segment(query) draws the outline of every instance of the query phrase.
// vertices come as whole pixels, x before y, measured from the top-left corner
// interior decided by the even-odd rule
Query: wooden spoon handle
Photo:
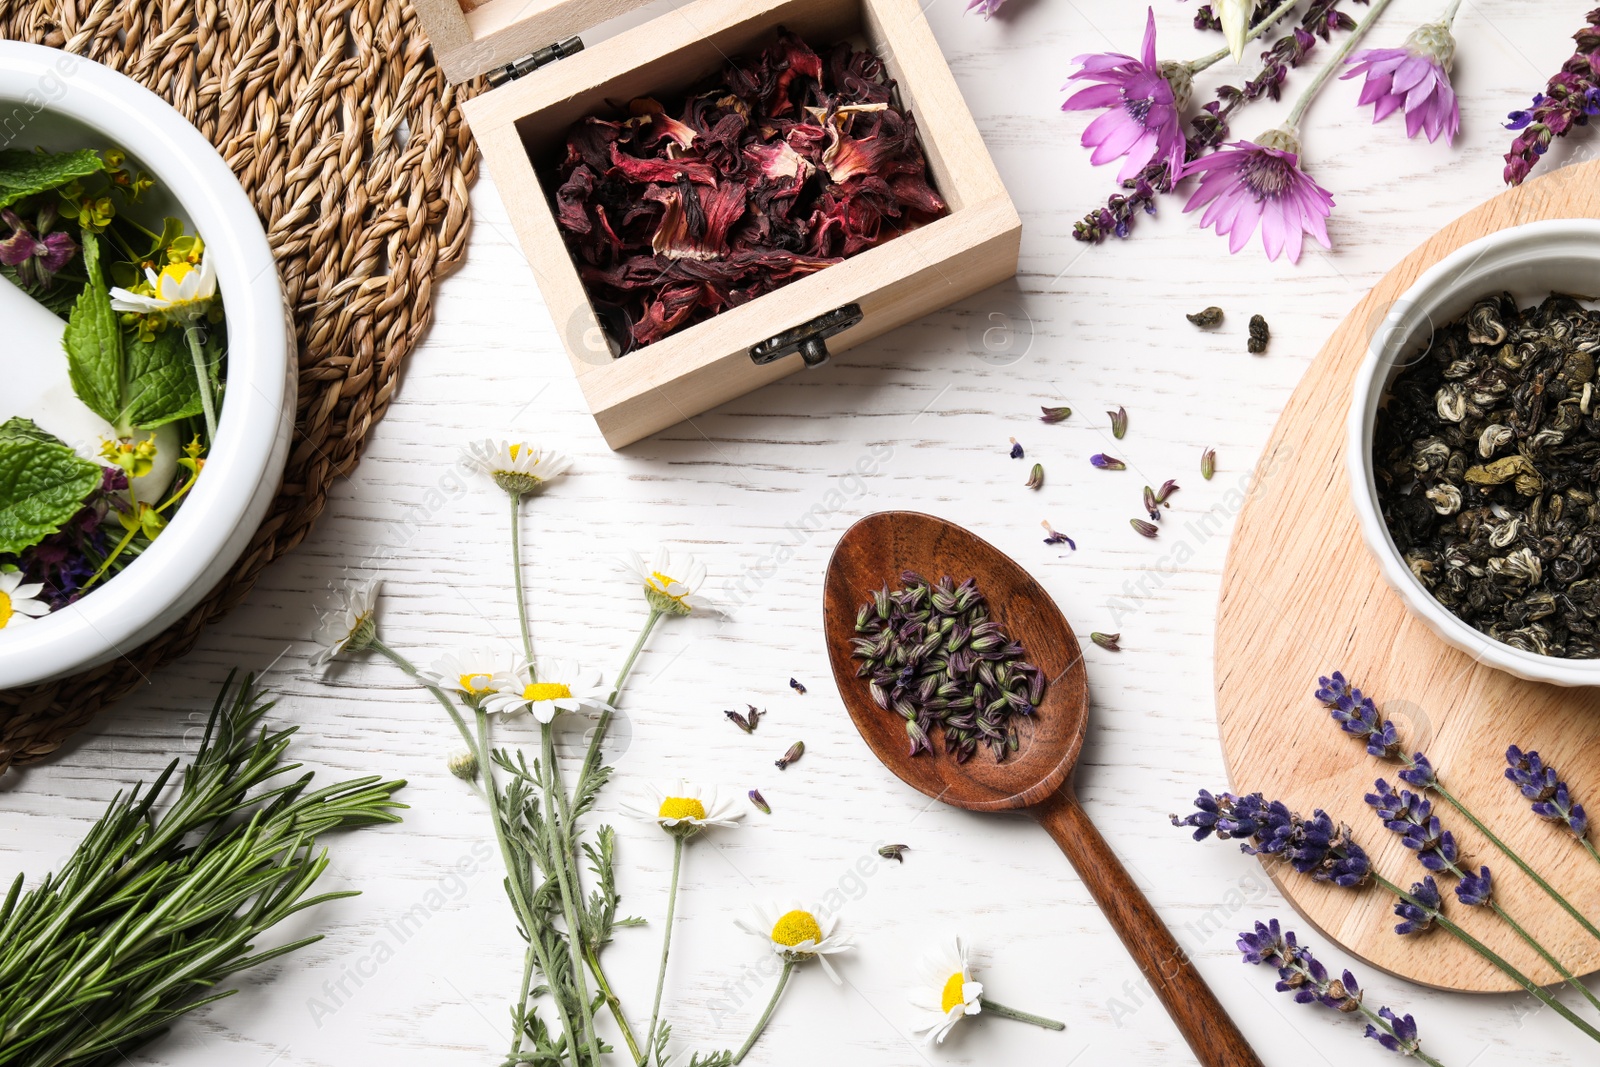
[[[1029,810],[1065,853],[1187,1041],[1203,1067],[1263,1067],[1258,1058],[1167,927],[1080,806],[1069,785],[1065,785],[1049,799]]]

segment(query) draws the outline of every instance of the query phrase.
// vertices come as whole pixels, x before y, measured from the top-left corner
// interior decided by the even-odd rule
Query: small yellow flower
[[[648,798],[622,801],[624,812],[644,821],[655,823],[668,833],[675,836],[687,838],[710,826],[733,827],[744,815],[733,801],[722,798],[716,789],[705,790],[681,780],[669,791],[653,784],[647,784]]]
[[[715,610],[710,602],[698,594],[707,577],[706,568],[695,558],[687,555],[676,557],[664,547],[658,549],[649,565],[635,552],[628,552],[622,559],[623,565],[641,585],[646,599],[652,608],[663,613],[683,616],[698,611],[704,612]]]
[[[737,919],[735,924],[745,931],[766,941],[773,952],[789,963],[798,963],[816,958],[836,985],[841,981],[826,956],[853,949],[853,940],[847,935],[833,935],[836,918],[829,916],[825,918],[795,903],[775,911],[759,906],[752,917]]]
[[[922,961],[918,984],[907,993],[911,1003],[919,1010],[920,1018],[915,1030],[932,1043],[941,1043],[962,1018],[981,1013],[982,984],[972,980],[966,950],[958,937],[953,943],[946,943]]]

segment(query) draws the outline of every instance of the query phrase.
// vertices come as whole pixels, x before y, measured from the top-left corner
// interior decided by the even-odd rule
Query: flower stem
[[[1372,0],[1371,9],[1350,33],[1332,57],[1318,72],[1294,106],[1282,128],[1293,132],[1297,130],[1301,119],[1312,102],[1334,73],[1343,68],[1345,60],[1381,16],[1392,0]]]
[[[1432,786],[1439,795],[1474,826],[1482,835],[1521,870],[1592,936],[1600,941],[1600,929],[1582,914],[1557,890],[1485,825],[1477,816],[1435,779]]]
[[[197,380],[208,437],[208,442],[214,446],[217,434],[217,418],[209,374],[204,353],[201,345],[199,328],[191,324],[184,328],[185,337],[189,347]]]
[[[473,735],[452,701],[444,692],[433,686],[422,683],[443,706],[455,724],[469,748],[476,752],[479,748],[478,741]],[[411,662],[374,636],[368,646],[388,658],[413,680],[417,680],[417,670]],[[483,765],[483,758],[486,753],[479,753],[480,765]]]
[[[1490,905],[1494,912],[1526,943],[1560,975],[1565,982],[1577,989],[1592,1006],[1600,1010],[1600,1000],[1566,968],[1539,942],[1530,935],[1498,902],[1490,901]]]
[[[646,1050],[653,1047],[668,962],[684,844],[684,837],[675,835],[673,863],[657,983],[649,1026],[645,1043]]]
[[[537,682],[536,669],[527,610],[522,570],[520,525],[521,521],[520,494],[507,492],[511,510],[510,534],[515,596],[522,642],[530,681]]]
[[[627,680],[636,661],[658,621],[662,618],[663,612],[652,608],[630,652],[620,668],[606,707],[602,711],[580,770],[580,790],[598,765],[603,741]]]
[[[1276,9],[1246,32],[1245,43],[1253,41],[1265,33],[1299,4],[1301,0],[1285,0]],[[1203,71],[1231,54],[1231,50],[1225,47],[1217,51],[1188,64],[1193,74]]]
[[[1011,1008],[984,997],[980,997],[982,1012],[1056,1031],[1063,1031],[1066,1027],[1062,1022]]]
[[[1579,839],[1581,844],[1591,857],[1598,863],[1600,863],[1600,852],[1597,852],[1594,845],[1585,837]]]
[[[1525,990],[1550,1007],[1595,1041],[1600,1042],[1600,1032],[1573,1012],[1534,981],[1442,914],[1436,914],[1433,921],[1442,929],[1459,940],[1515,981]],[[1374,873],[1374,881],[1385,890],[1414,905],[1421,904],[1412,894]]]
[[[596,949],[586,939],[583,946],[584,956],[591,974],[595,977],[598,989],[622,1032],[631,1053],[641,1065],[648,1059],[648,1046],[642,1051],[638,1045],[630,1025],[623,1011],[620,999],[614,991],[602,969]]]
[[[1357,1008],[1371,1023],[1375,1028],[1380,1030],[1399,1043],[1404,1050],[1403,1055],[1414,1057],[1430,1067],[1444,1067],[1439,1062],[1421,1050],[1419,1043],[1408,1043],[1401,1040],[1387,1020],[1377,1013],[1358,1001]]]
[[[523,1040],[523,1017],[529,997],[535,960],[533,945],[531,940],[525,952],[524,966],[517,1003],[518,1009],[515,1015],[517,1028],[513,1036],[508,1062],[516,1064]]]
[[[785,960],[783,968],[768,1005],[749,1036],[732,1061],[735,1065],[740,1064],[763,1032],[771,1017],[795,965],[793,961]]]
[[[595,1031],[582,948],[585,932],[578,919],[575,902],[576,896],[571,860],[577,835],[570,819],[570,807],[556,761],[551,724],[541,724],[541,739],[545,787],[542,791],[546,823],[553,829],[555,846],[552,856],[572,959],[573,979],[577,987],[584,1040],[596,1065],[600,1064],[601,1052]],[[558,817],[556,796],[560,798],[561,813]]]
[[[1446,29],[1450,29],[1453,25],[1456,16],[1462,0],[1451,0],[1451,1],[1440,21],[1445,25]]]

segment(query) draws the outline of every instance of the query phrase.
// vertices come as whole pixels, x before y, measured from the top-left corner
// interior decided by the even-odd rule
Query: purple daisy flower
[[[1152,163],[1165,163],[1174,175],[1183,165],[1187,148],[1180,115],[1189,93],[1174,88],[1174,81],[1182,88],[1193,74],[1185,64],[1160,64],[1155,55],[1155,21],[1152,7],[1148,14],[1141,59],[1117,53],[1086,54],[1073,59],[1080,67],[1063,90],[1080,80],[1098,83],[1079,90],[1062,104],[1062,110],[1107,109],[1087,126],[1080,141],[1085,148],[1092,148],[1091,162],[1098,166],[1121,157],[1125,160],[1116,180],[1127,183]]]
[[[1202,227],[1214,227],[1219,236],[1228,236],[1230,253],[1237,253],[1249,242],[1259,223],[1264,247],[1270,261],[1285,253],[1292,264],[1299,262],[1305,234],[1309,234],[1325,248],[1331,247],[1325,223],[1334,205],[1331,195],[1301,170],[1298,160],[1299,142],[1288,130],[1276,129],[1262,136],[1257,142],[1241,141],[1232,143],[1185,166],[1182,176],[1201,175],[1200,184],[1184,208],[1186,213],[1205,207],[1200,223]]]
[[[1375,125],[1399,109],[1404,111],[1408,138],[1414,138],[1423,131],[1432,143],[1442,134],[1450,145],[1460,124],[1459,106],[1450,79],[1456,42],[1443,21],[1422,26],[1411,34],[1402,48],[1364,50],[1346,61],[1352,66],[1342,79],[1366,76],[1359,105],[1373,104]]]

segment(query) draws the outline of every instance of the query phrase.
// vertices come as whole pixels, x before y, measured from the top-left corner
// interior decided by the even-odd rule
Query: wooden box
[[[973,294],[1016,274],[1021,223],[916,0],[695,0],[587,48],[564,36],[626,14],[640,0],[522,0],[415,0],[444,70],[455,80],[487,73],[495,86],[463,107],[521,241],[592,414],[609,446],[617,449],[825,358],[822,344],[761,364],[754,357],[770,339],[821,320],[834,332],[823,344],[839,351]],[[901,106],[913,113],[933,186],[950,207],[948,215],[620,357],[614,357],[556,224],[551,194],[532,160],[556,153],[573,123],[633,97],[681,93],[733,57],[768,45],[781,25],[817,48],[847,39],[878,54],[897,83]]]

